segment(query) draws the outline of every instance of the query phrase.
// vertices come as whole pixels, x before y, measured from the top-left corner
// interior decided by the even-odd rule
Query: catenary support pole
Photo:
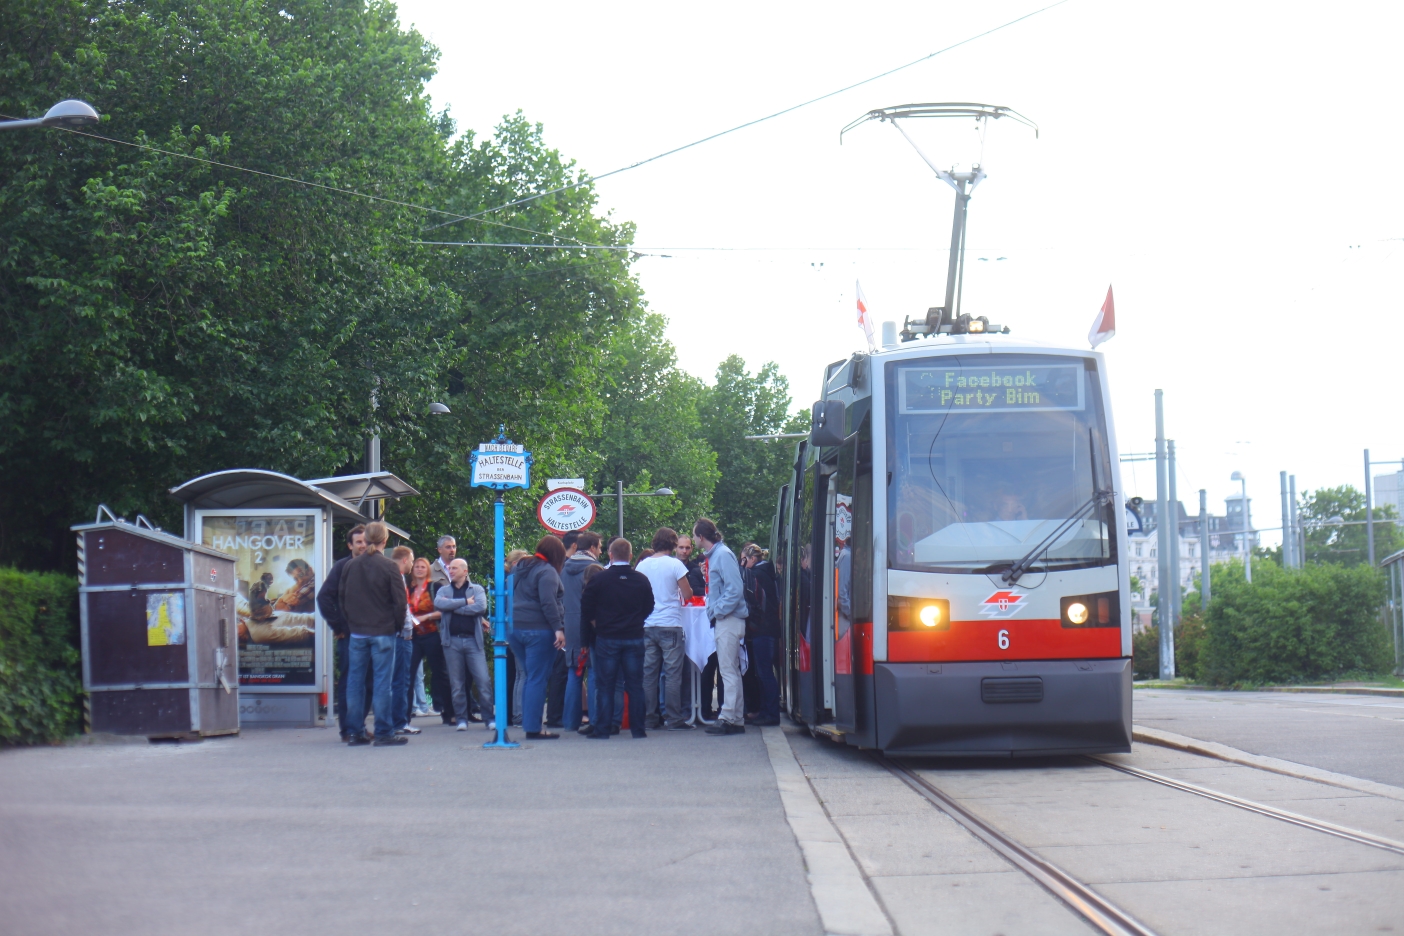
[[[621,480],[617,480],[616,486],[617,520],[617,537],[621,539],[624,537],[624,482]]]
[[[1156,457],[1157,505],[1156,509],[1157,531],[1157,581],[1159,619],[1160,675],[1162,679],[1174,678],[1173,628],[1167,625],[1168,614],[1169,550],[1167,471],[1166,448],[1164,433],[1163,390],[1156,389],[1155,393]]]
[[[1373,496],[1371,470],[1370,453],[1369,449],[1364,449],[1366,525],[1367,551],[1369,565],[1373,568],[1376,564],[1374,530],[1373,505]]]
[[[1206,489],[1199,489],[1199,513],[1201,584],[1200,588],[1201,596],[1201,609],[1207,615],[1211,599],[1210,546],[1207,505],[1207,493]]]
[[[1292,538],[1292,568],[1302,568],[1304,564],[1304,557],[1305,545],[1300,524],[1295,475],[1289,475],[1290,518]]]
[[[498,489],[494,502],[494,572],[493,583],[494,713],[497,727],[494,741],[488,742],[484,747],[515,748],[519,745],[508,740],[507,675],[508,638],[506,614],[504,500],[504,491]]]
[[[1167,467],[1169,514],[1170,564],[1170,618],[1172,634],[1182,618],[1182,608],[1183,594],[1180,555],[1180,505],[1177,492],[1177,470],[1176,449],[1174,440],[1167,440]]]
[[[1280,471],[1280,485],[1282,544],[1281,552],[1283,568],[1291,568],[1291,523],[1287,471]]]

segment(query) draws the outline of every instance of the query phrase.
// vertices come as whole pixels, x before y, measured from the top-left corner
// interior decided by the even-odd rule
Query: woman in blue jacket
[[[525,673],[522,712],[522,725],[529,740],[559,738],[558,734],[541,730],[548,678],[556,650],[565,647],[564,592],[559,572],[565,561],[565,547],[559,538],[549,535],[538,541],[534,554],[521,559],[512,570],[514,576],[513,603],[513,624],[509,642],[518,665]]]

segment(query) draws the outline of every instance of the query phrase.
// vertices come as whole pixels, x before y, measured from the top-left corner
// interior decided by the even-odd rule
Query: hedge
[[[0,744],[30,744],[56,741],[80,730],[82,690],[78,636],[77,583],[74,578],[56,573],[36,573],[0,567]]]

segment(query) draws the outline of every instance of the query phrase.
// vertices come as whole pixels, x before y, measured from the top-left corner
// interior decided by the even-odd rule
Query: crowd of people
[[[709,735],[744,734],[747,725],[779,725],[778,647],[780,635],[779,586],[765,550],[747,543],[738,558],[710,519],[695,522],[690,537],[662,527],[636,559],[632,543],[621,537],[606,544],[591,530],[542,537],[532,552],[512,550],[504,571],[512,577],[508,712],[495,712],[489,665],[493,634],[486,590],[473,582],[453,536],[439,538],[436,560],[416,556],[407,545],[386,552],[388,529],[382,522],[358,525],[347,533],[348,554],[333,565],[315,599],[335,638],[335,709],[342,741],[350,745],[401,745],[420,732],[412,719],[433,716],[463,732],[474,722],[495,731],[498,717],[522,727],[528,739],[556,739],[563,728],[603,741],[621,732],[626,717],[632,737],[644,738],[649,730],[694,730],[690,693],[684,700],[688,658],[684,610],[703,605],[717,647],[702,671],[701,718]],[[366,733],[367,716],[374,713],[374,735]]]

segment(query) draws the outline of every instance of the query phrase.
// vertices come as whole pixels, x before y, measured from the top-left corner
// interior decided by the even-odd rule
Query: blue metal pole
[[[494,505],[494,580],[493,599],[494,689],[494,715],[497,725],[495,739],[485,744],[484,748],[516,748],[520,745],[508,741],[507,668],[506,654],[508,650],[504,571],[505,555],[504,506],[504,492],[498,489]]]

